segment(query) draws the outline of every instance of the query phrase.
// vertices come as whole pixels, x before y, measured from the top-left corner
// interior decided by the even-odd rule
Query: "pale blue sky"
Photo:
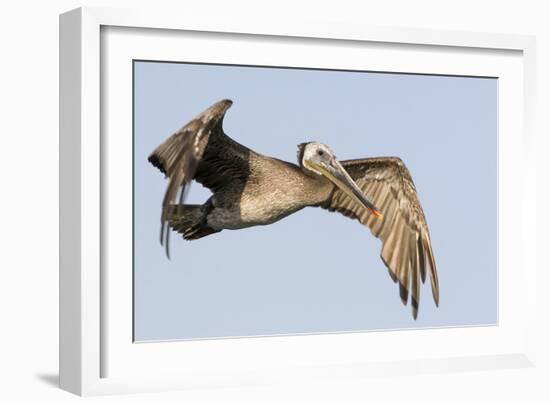
[[[136,341],[350,331],[420,327],[495,324],[497,316],[496,212],[497,166],[497,79],[288,69],[145,62],[135,62],[134,175],[134,249],[135,335]],[[409,167],[428,220],[440,281],[440,308],[435,307],[428,282],[421,287],[419,318],[413,321],[409,305],[404,307],[380,257],[380,243],[359,222],[316,208],[307,208],[270,226],[218,233],[191,243],[171,234],[172,261],[168,261],[159,242],[159,215],[166,182],[162,174],[147,162],[147,157],[158,144],[208,106],[225,97],[235,101],[224,122],[225,132],[237,141],[261,153],[296,163],[296,144],[314,140],[327,144],[340,159],[393,155],[401,157]],[[200,204],[208,198],[209,192],[194,183],[187,201]]]

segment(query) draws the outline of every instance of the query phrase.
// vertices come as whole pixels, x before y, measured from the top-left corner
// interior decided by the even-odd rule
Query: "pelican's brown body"
[[[402,302],[407,303],[410,289],[414,317],[416,318],[419,298],[419,279],[424,280],[429,269],[434,300],[438,303],[438,281],[428,228],[411,176],[402,161],[396,157],[369,158],[339,162],[329,148],[322,144],[314,142],[299,144],[298,165],[259,154],[229,138],[223,131],[222,124],[225,113],[233,102],[224,100],[213,105],[183,127],[155,149],[148,160],[165,174],[169,180],[163,203],[161,222],[161,242],[165,244],[167,252],[170,228],[182,234],[185,239],[193,240],[227,229],[240,229],[252,226],[271,224],[308,206],[317,206],[358,220],[383,242],[381,257],[388,269],[392,279],[398,283]],[[183,203],[186,185],[194,179],[212,191],[213,195],[202,205],[191,205]]]
[[[239,229],[257,225],[265,225],[273,223],[307,206],[316,206],[327,200],[334,189],[334,185],[324,177],[306,175],[300,167],[290,163],[251,152],[249,156],[250,172],[242,189],[237,189],[230,187],[222,189],[211,198],[213,209],[206,217],[207,224],[215,230],[230,229]]]

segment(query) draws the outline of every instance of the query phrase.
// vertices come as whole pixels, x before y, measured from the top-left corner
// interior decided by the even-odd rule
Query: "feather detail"
[[[380,157],[355,160],[342,161],[341,164],[369,200],[384,216],[383,220],[373,217],[369,211],[354,204],[346,194],[338,189],[334,191],[332,195],[322,206],[330,211],[338,211],[349,217],[356,219],[371,230],[372,234],[382,241],[381,258],[386,266],[392,280],[398,283],[399,295],[405,305],[411,295],[412,315],[416,319],[418,312],[420,293],[420,278],[424,284],[428,271],[430,275],[432,292],[435,303],[439,304],[439,288],[436,267],[426,219],[418,198],[416,188],[408,170],[403,162],[398,157]]]

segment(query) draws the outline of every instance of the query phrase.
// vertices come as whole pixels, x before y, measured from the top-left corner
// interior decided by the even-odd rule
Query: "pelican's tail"
[[[174,230],[182,234],[184,239],[189,240],[195,240],[219,231],[212,228],[208,225],[206,218],[209,211],[207,205],[186,205],[180,204],[178,205],[174,205],[173,204],[168,216],[169,226]]]

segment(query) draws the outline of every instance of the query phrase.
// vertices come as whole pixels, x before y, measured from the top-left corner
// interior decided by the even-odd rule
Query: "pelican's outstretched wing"
[[[427,268],[429,267],[433,297],[437,306],[439,301],[438,278],[428,228],[422,208],[418,199],[415,186],[407,168],[398,157],[382,157],[343,161],[342,165],[368,198],[383,214],[383,219],[374,216],[347,196],[344,192],[336,188],[331,197],[321,206],[331,211],[337,211],[349,217],[357,219],[364,225],[368,226],[373,234],[383,242],[381,257],[387,267],[394,282],[399,281],[399,291],[402,302],[406,304],[410,292],[413,316],[416,320],[419,301],[419,278],[425,281]]]
[[[248,158],[250,150],[234,141],[224,134],[222,126],[225,113],[232,104],[231,100],[222,100],[213,105],[184,126],[155,149],[148,158],[149,162],[165,174],[169,181],[162,204],[161,225],[161,243],[165,245],[167,255],[169,255],[169,228],[167,222],[171,205],[179,198],[182,205],[185,194],[186,186],[190,181],[195,180],[215,192],[225,186],[229,186],[244,182],[249,171],[248,164]]]

